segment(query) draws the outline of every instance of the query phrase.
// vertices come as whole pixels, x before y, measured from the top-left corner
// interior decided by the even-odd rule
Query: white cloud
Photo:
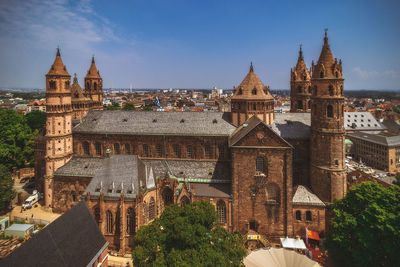
[[[359,77],[368,79],[371,78],[395,78],[393,79],[398,78],[400,77],[400,73],[393,70],[388,70],[379,72],[379,71],[374,70],[370,71],[361,69],[361,67],[356,67],[352,69],[352,72],[356,73]]]

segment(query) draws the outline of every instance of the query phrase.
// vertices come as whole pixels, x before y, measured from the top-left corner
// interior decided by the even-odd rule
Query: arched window
[[[267,197],[268,201],[273,201],[277,203],[279,203],[280,198],[279,193],[279,187],[275,184],[269,184],[267,187]]]
[[[303,77],[304,82],[305,81],[307,80],[307,76],[305,74]]]
[[[106,225],[107,233],[112,233],[113,231],[113,217],[111,211],[108,210],[106,213],[106,219],[107,223]]]
[[[303,109],[303,102],[300,100],[298,100],[297,103],[297,109]]]
[[[49,84],[50,89],[56,89],[56,82],[54,81],[50,81]]]
[[[100,211],[99,207],[95,207],[94,210],[94,216],[95,220],[99,226],[100,220]]]
[[[300,220],[301,222],[301,212],[302,211],[298,210],[296,212],[296,220]]]
[[[163,203],[164,201],[164,206],[167,206],[173,204],[174,200],[173,202],[173,191],[168,187],[164,189],[162,193]]]
[[[131,154],[130,144],[125,144],[125,152],[127,155]]]
[[[302,92],[302,88],[303,87],[299,86],[297,88],[298,93],[301,93]]]
[[[120,211],[118,208],[115,218],[115,234],[118,235],[120,234]]]
[[[343,86],[341,86],[341,95],[343,95]]]
[[[67,81],[65,83],[65,89],[69,89],[70,83],[71,82]]]
[[[174,157],[176,158],[180,158],[180,153],[181,155],[180,151],[180,148],[178,144],[174,144],[173,147]]]
[[[334,89],[332,85],[329,85],[329,89],[328,87],[329,91],[329,95],[332,96],[334,95]]]
[[[226,224],[226,206],[224,201],[220,200],[217,203],[217,208],[218,220],[219,224]]]
[[[84,142],[83,143],[83,150],[85,155],[90,155],[90,146],[88,142],[86,141]]]
[[[135,233],[135,229],[136,223],[135,213],[133,209],[134,208],[128,208],[126,217],[127,223],[126,233],[130,235],[134,234]]]
[[[193,158],[194,155],[193,152],[192,146],[188,145],[186,148],[187,156],[189,158]]]
[[[148,218],[149,220],[153,220],[155,217],[155,201],[153,197],[152,196],[149,203],[148,214]]]
[[[87,89],[90,89],[90,83],[88,81],[86,84]]]
[[[333,116],[333,109],[332,105],[328,105],[327,108],[327,117],[332,118]]]
[[[336,78],[338,78],[338,72],[337,71],[335,72]]]
[[[220,158],[224,158],[225,156],[225,146],[222,144],[221,143],[218,147],[218,151],[219,155]]]
[[[205,156],[208,160],[209,159],[213,157],[212,149],[210,145],[206,145],[205,148]]]
[[[255,95],[257,94],[257,89],[255,88],[252,90],[252,94]]]
[[[101,143],[97,142],[95,144],[96,151],[96,155],[100,156],[102,153],[102,148]]]
[[[264,159],[260,157],[259,156],[256,160],[256,171],[263,172],[264,174]]]
[[[94,82],[94,89],[96,92],[97,88],[97,84],[98,83]]]
[[[306,221],[312,221],[312,215],[311,211],[306,211]]]
[[[181,208],[182,207],[183,207],[190,203],[190,202],[187,196],[183,196],[180,201]]]
[[[120,154],[120,147],[119,143],[114,143],[114,154]]]
[[[253,110],[257,110],[257,105],[255,104],[253,104]]]
[[[156,147],[157,158],[158,157],[162,157],[162,148],[161,144],[157,144]]]

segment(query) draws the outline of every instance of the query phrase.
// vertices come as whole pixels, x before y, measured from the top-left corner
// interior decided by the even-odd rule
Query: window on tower
[[[49,81],[49,88],[52,89],[56,89],[56,82],[54,81]]]
[[[90,146],[88,142],[86,140],[84,143],[83,141],[83,146],[84,154],[86,155],[90,155]]]
[[[297,88],[298,93],[301,93],[302,92],[302,88],[303,87],[299,86]]]
[[[333,118],[333,109],[332,105],[328,105],[327,108],[327,117],[329,118]]]
[[[94,89],[96,92],[97,88],[97,83],[95,81],[94,85]]]
[[[90,89],[90,83],[88,81],[86,84],[86,88],[89,89]]]
[[[255,87],[252,91],[252,94],[255,95],[257,94],[257,91]]]
[[[68,89],[70,85],[70,83],[71,82],[67,81],[65,83],[65,89]]]
[[[320,78],[324,78],[324,72],[322,70],[320,73]]]
[[[300,109],[303,109],[303,102],[300,100],[297,101],[297,105],[298,107],[296,108]]]
[[[329,89],[328,87],[329,91],[329,95],[332,96],[334,95],[334,89],[332,85],[329,85]]]

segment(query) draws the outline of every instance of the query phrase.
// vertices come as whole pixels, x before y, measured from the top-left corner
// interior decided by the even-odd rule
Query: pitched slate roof
[[[103,159],[101,158],[83,157],[73,157],[71,160],[64,165],[55,171],[54,175],[57,176],[76,176],[89,177],[93,177],[97,171],[102,165],[103,163]]]
[[[102,251],[107,247],[108,243],[104,238],[100,231],[85,202],[83,201],[78,204],[44,228],[36,235],[14,251],[7,257],[0,262],[0,265],[6,266],[87,266],[98,253]]]
[[[298,185],[298,186],[293,197],[293,205],[301,205],[320,206],[325,206],[325,205],[315,194],[311,192],[311,190],[304,186],[300,185]]]
[[[229,113],[217,112],[163,112],[141,111],[100,111],[90,110],[83,119],[81,123],[73,128],[73,133],[112,134],[169,135],[192,136],[200,135],[203,136],[228,136],[237,128],[230,122]]]
[[[199,183],[190,183],[190,186],[193,190],[195,196],[204,197],[216,197],[227,198],[231,197],[231,184],[219,184]]]
[[[98,196],[102,193],[107,197],[119,197],[121,193],[124,193],[127,198],[134,198],[139,192],[140,188],[146,188],[149,177],[152,173],[149,167],[144,164],[136,155],[113,155],[108,158],[102,159],[101,165],[95,173],[93,178],[86,189],[85,194],[89,191],[91,196]]]
[[[277,133],[284,139],[310,139],[311,113],[275,113],[274,121],[271,125],[271,128]]]
[[[400,146],[400,135],[391,135],[387,136],[380,134],[372,134],[364,132],[357,132],[347,135],[351,138],[354,138],[363,140],[365,141],[374,143],[389,147],[398,146]]]
[[[184,160],[153,160],[147,159],[142,161],[147,165],[152,167],[156,176],[160,177],[164,177],[167,172],[171,175],[178,178],[185,178],[189,181],[197,182],[201,181],[213,183],[221,183],[226,182],[231,180],[231,176],[230,172],[231,170],[229,162],[202,161]]]
[[[387,129],[385,126],[375,119],[375,117],[369,112],[345,112],[344,117],[344,126],[346,131],[381,131]]]

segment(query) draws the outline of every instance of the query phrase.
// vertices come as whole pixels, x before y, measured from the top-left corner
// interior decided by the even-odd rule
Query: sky
[[[328,28],[329,42],[334,56],[342,60],[346,89],[400,89],[400,20],[398,16],[400,1],[392,0],[328,1],[226,0],[96,0],[0,0],[0,87],[17,88],[45,88],[45,76],[54,60],[56,48],[60,47],[62,58],[70,74],[77,73],[81,86],[93,54],[105,88],[164,88],[231,88],[238,85],[247,73],[251,60],[257,74],[264,83],[274,89],[289,89],[290,70],[296,63],[300,44],[302,44],[306,63],[309,68],[312,60],[317,62],[323,41],[324,29]]]

